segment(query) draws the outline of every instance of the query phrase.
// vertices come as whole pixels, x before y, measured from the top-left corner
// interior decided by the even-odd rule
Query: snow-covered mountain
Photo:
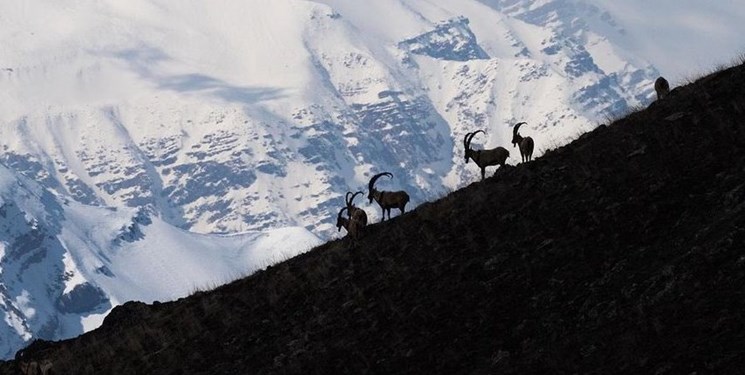
[[[59,196],[0,165],[0,311],[4,324],[0,324],[0,358],[10,358],[28,339],[35,338],[57,339],[74,336],[98,326],[106,314],[116,305],[132,300],[149,301],[180,298],[201,288],[218,285],[260,268],[303,252],[320,243],[319,239],[303,228],[286,228],[232,235],[207,235],[191,233],[172,226],[142,209],[97,207],[83,204]]]
[[[227,233],[300,225],[325,238],[335,233],[334,218],[345,191],[365,190],[370,174],[383,170],[394,173],[394,179],[380,181],[384,188],[403,188],[410,192],[416,204],[478,179],[476,170],[464,164],[461,139],[466,132],[484,129],[488,135],[474,140],[475,146],[509,146],[512,123],[528,121],[522,133],[536,137],[539,152],[595,126],[603,116],[648,101],[656,71],[647,62],[613,46],[591,23],[609,23],[598,13],[585,23],[583,9],[544,5],[534,1],[484,3],[476,1],[248,1],[184,2],[175,0],[31,1],[3,3],[0,15],[0,59],[2,163],[83,204],[148,208],[169,224],[200,233]],[[518,160],[518,150],[511,147],[513,164]]]
[[[478,147],[508,147],[511,165],[519,161],[519,152],[509,144],[513,123],[527,121],[521,132],[536,139],[538,155],[596,126],[605,118],[651,101],[653,81],[659,74],[649,58],[665,54],[638,54],[653,49],[641,23],[622,6],[577,0],[272,0],[188,2],[180,0],[26,0],[0,3],[0,153],[3,188],[0,288],[6,325],[0,337],[0,354],[8,355],[29,337],[61,338],[92,328],[113,305],[132,299],[149,300],[176,298],[198,285],[225,280],[277,257],[277,247],[291,256],[321,238],[336,236],[335,217],[347,191],[365,190],[370,175],[389,170],[395,178],[378,182],[385,189],[407,189],[414,205],[480,179],[477,168],[464,164],[462,139],[466,132],[485,130],[473,143]],[[374,221],[380,220],[378,208],[358,201]],[[634,19],[633,31],[624,25]]]

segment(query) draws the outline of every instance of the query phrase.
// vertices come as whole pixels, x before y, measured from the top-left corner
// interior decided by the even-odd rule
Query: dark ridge
[[[741,373],[745,367],[745,96],[745,66],[738,65],[672,91],[668,97],[609,126],[602,126],[526,165],[502,168],[493,176],[390,221],[370,227],[354,249],[346,240],[331,242],[247,278],[173,302],[151,305],[128,303],[114,309],[99,329],[73,339],[55,343],[37,342],[0,367],[0,373],[18,373],[19,366],[51,364],[55,373],[70,374],[411,374],[668,374]]]

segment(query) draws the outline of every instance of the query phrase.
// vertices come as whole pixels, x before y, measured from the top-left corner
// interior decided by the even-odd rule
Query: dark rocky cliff
[[[239,281],[174,302],[151,305],[130,302],[113,310],[101,328],[77,338],[57,343],[37,342],[18,355],[18,361],[1,364],[2,373],[18,373],[21,363],[52,364],[55,373],[225,374],[438,373],[447,374],[614,373],[689,374],[741,372],[745,365],[745,177],[745,65],[740,64],[673,91],[669,97],[608,126],[603,126],[529,164],[498,170],[494,177],[471,185],[394,220],[371,226],[357,246],[337,240]]]

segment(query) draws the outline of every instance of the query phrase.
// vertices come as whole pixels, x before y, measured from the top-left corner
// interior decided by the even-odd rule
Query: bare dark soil
[[[738,65],[673,91],[667,98],[608,126],[603,126],[530,163],[498,170],[494,177],[473,184],[394,220],[369,227],[357,247],[344,240],[332,242],[244,279],[170,303],[148,305],[131,302],[114,309],[101,328],[74,339],[54,343],[36,342],[17,356],[17,361],[0,364],[0,373],[17,374],[22,363],[52,363],[54,373],[69,374],[569,374],[743,374],[745,362],[745,65]]]

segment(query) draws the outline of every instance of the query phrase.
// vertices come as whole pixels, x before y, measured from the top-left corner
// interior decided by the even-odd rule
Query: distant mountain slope
[[[172,225],[199,233],[230,233],[299,225],[326,239],[335,236],[333,218],[345,192],[364,188],[371,173],[386,170],[396,175],[390,188],[408,188],[415,205],[479,178],[463,161],[460,139],[467,132],[484,128],[488,136],[479,142],[486,146],[508,145],[512,123],[528,120],[525,130],[536,138],[539,152],[592,128],[605,116],[650,101],[656,71],[647,60],[609,42],[608,35],[624,40],[601,16],[564,6],[538,14],[531,2],[505,7],[489,6],[475,0],[441,1],[388,0],[372,2],[271,0],[251,1],[224,0],[202,4],[177,0],[91,1],[64,3],[47,0],[0,3],[0,124],[0,162],[83,204],[145,208]],[[580,23],[585,15],[598,22]]]
[[[738,373],[745,364],[741,317],[745,311],[745,301],[741,297],[745,276],[742,247],[745,242],[745,122],[745,67],[745,63],[674,90],[669,97],[608,126],[602,126],[528,164],[498,170],[495,175],[392,220],[369,227],[357,246],[344,239],[332,242],[239,281],[174,302],[149,305],[132,302],[114,309],[98,330],[59,343],[37,342],[17,355],[18,361],[2,364],[2,372],[11,374],[20,366],[49,365],[59,373],[229,374],[248,371],[258,374],[397,373],[606,373]]]
[[[197,289],[215,286],[300,253],[319,243],[318,239],[303,228],[286,228],[224,236],[194,234],[169,225],[145,210],[129,208],[110,208],[86,206],[54,194],[37,183],[0,166],[0,308],[0,358],[12,358],[15,352],[34,339],[60,339],[72,337],[99,326],[106,315],[114,306],[132,300],[152,302],[156,300],[171,300],[185,296]]]

